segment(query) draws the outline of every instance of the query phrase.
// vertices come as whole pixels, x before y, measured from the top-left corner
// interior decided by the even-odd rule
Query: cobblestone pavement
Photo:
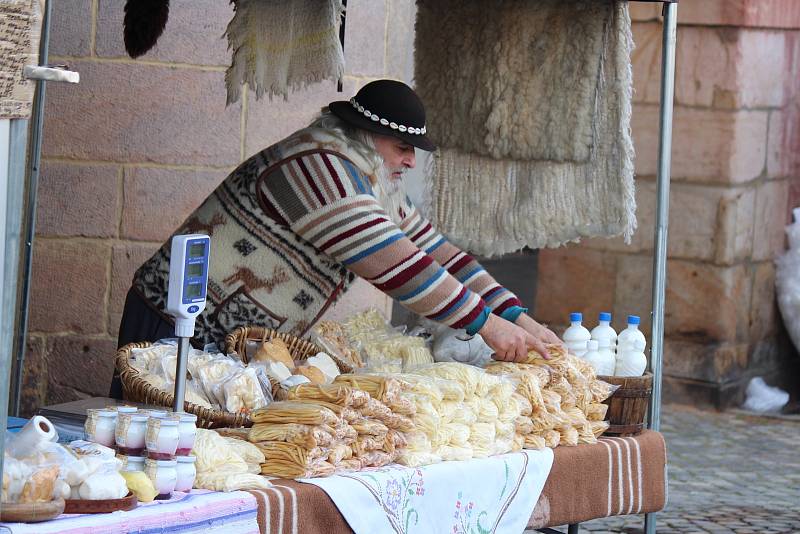
[[[771,418],[736,412],[719,413],[699,411],[684,407],[667,406],[662,413],[662,429],[667,441],[669,491],[667,509],[656,515],[657,533],[735,533],[739,534],[772,533],[800,533],[800,417]],[[644,516],[622,516],[581,523],[580,532],[607,533],[634,533],[643,531]]]

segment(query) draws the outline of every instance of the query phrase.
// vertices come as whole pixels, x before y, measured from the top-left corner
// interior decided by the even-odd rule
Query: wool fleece
[[[320,81],[341,79],[344,71],[344,55],[339,36],[339,28],[344,7],[341,0],[238,0],[234,3],[235,13],[226,30],[229,49],[233,52],[231,65],[226,72],[227,102],[228,106],[240,99],[242,83],[247,84],[258,100],[266,93],[270,98],[279,94],[288,100],[288,93]]]
[[[554,247],[583,237],[624,235],[628,241],[636,227],[633,173],[633,147],[630,130],[632,80],[630,58],[633,46],[627,2],[570,0],[419,0],[415,51],[417,92],[426,104],[429,134],[440,147],[428,174],[433,195],[432,220],[450,239],[466,249],[489,257],[525,248]]]

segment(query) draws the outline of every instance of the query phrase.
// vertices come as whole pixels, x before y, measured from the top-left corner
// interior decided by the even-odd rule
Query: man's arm
[[[517,296],[497,282],[475,259],[451,243],[433,227],[431,223],[421,215],[418,209],[407,199],[403,208],[405,213],[400,227],[413,242],[446,269],[455,278],[483,298],[494,314],[516,324],[544,343],[562,344],[561,340],[551,330],[537,322],[527,314],[527,310]],[[539,352],[546,355],[541,345],[534,348]]]
[[[408,199],[404,205],[405,215],[399,226],[409,238],[422,250],[428,254],[460,282],[482,297],[494,313],[513,323],[521,314],[526,312],[519,298],[496,281],[474,258],[451,243],[426,220]]]

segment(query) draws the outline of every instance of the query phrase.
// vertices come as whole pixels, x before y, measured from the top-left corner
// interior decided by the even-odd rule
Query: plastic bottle
[[[644,353],[645,343],[642,339],[635,339],[631,348],[630,344],[626,344],[626,349],[618,353],[616,361],[615,376],[626,377],[641,376],[645,372],[647,365],[647,358]]]
[[[609,312],[600,312],[599,317],[599,324],[591,332],[591,339],[599,342],[604,339],[609,339],[609,347],[613,354],[616,350],[617,333],[610,325],[612,318],[612,314]]]
[[[588,329],[582,326],[582,313],[570,313],[570,318],[571,326],[566,329],[563,335],[563,340],[569,352],[579,357],[583,357],[587,351],[587,342],[591,339],[591,335]]]
[[[598,375],[608,376],[613,375],[615,364],[615,358],[609,349],[608,344],[608,340],[603,340],[604,346],[601,350],[597,340],[591,340],[587,342],[587,352],[583,358],[592,365]]]
[[[646,339],[644,333],[639,329],[640,321],[640,317],[635,315],[628,315],[628,327],[619,333],[617,340],[617,353],[634,349],[635,342],[638,340],[642,341],[646,347]],[[643,346],[642,351],[645,350]]]
[[[598,375],[609,376],[613,376],[616,366],[616,355],[612,348],[610,339],[602,339],[598,341],[598,353],[600,354],[601,368],[598,369]]]

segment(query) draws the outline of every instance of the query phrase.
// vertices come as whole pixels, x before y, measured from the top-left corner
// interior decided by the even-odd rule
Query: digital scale
[[[184,408],[186,371],[190,339],[194,336],[196,317],[205,309],[207,289],[210,246],[210,237],[202,234],[176,235],[172,240],[166,312],[175,318],[175,334],[178,339],[173,410],[181,413]]]

